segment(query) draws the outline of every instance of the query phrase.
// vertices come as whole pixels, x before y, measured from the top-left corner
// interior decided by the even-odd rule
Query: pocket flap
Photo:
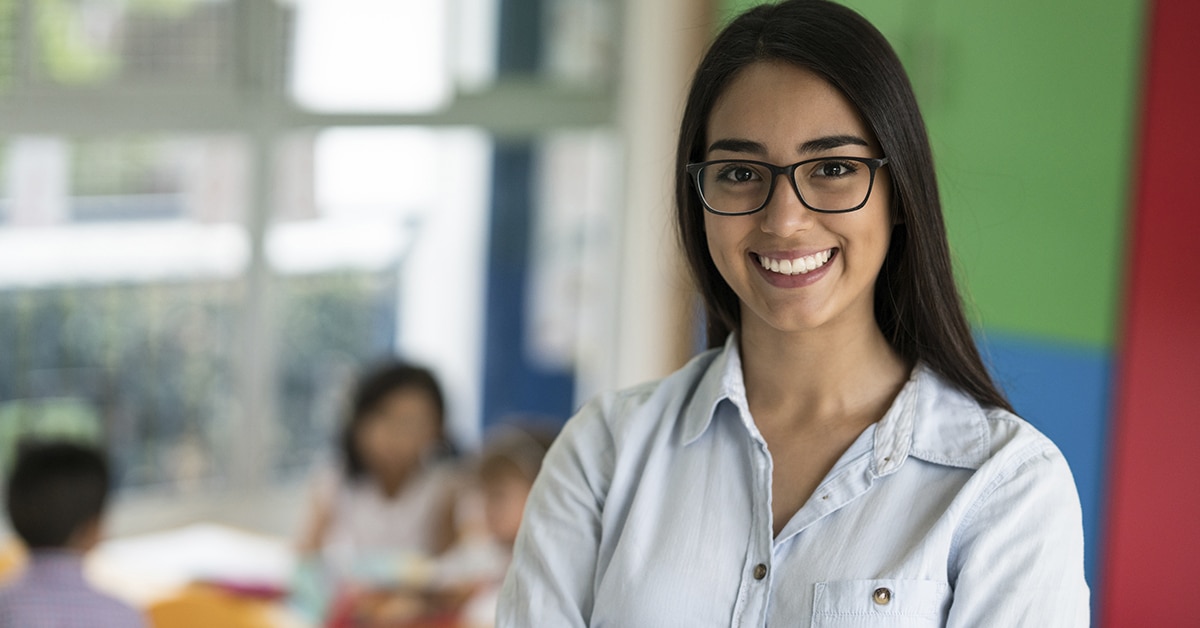
[[[849,580],[822,582],[815,584],[813,618],[846,615],[872,615],[922,617],[945,617],[948,612],[951,596],[950,587],[946,582],[914,580],[877,579],[873,580]]]

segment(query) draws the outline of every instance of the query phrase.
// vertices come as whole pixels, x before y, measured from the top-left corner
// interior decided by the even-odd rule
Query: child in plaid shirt
[[[132,608],[92,588],[83,577],[82,558],[100,539],[100,524],[109,488],[109,472],[103,455],[94,449],[66,442],[25,443],[20,449],[7,485],[6,504],[13,528],[29,550],[29,564],[22,574],[0,591],[0,628],[144,628],[147,622]]]

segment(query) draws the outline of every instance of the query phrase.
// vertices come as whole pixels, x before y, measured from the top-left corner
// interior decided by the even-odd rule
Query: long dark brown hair
[[[676,170],[677,225],[684,253],[706,305],[708,346],[717,346],[740,325],[739,299],[715,267],[705,241],[704,210],[684,166],[705,159],[705,124],[717,99],[736,74],[751,63],[773,60],[789,63],[817,73],[842,92],[859,111],[889,160],[894,225],[889,249],[875,285],[875,317],[882,332],[899,354],[911,363],[922,362],[983,404],[1011,410],[1011,406],[984,366],[970,330],[954,280],[930,145],[918,104],[900,60],[882,34],[856,12],[828,0],[788,0],[780,3],[755,7],[740,15],[717,36],[697,69],[689,93],[679,135]]]

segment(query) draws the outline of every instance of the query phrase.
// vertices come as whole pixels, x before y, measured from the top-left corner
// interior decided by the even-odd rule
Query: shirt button
[[[757,580],[762,580],[767,575],[768,569],[766,565],[760,563],[754,567],[753,573],[753,577]]]
[[[876,589],[873,593],[873,601],[879,605],[885,605],[889,604],[892,598],[892,591],[888,588],[882,587]]]

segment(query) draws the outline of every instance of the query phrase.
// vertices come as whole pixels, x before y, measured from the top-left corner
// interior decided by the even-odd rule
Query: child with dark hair
[[[435,375],[426,368],[389,360],[365,374],[357,383],[340,439],[341,466],[325,474],[317,484],[313,510],[300,548],[307,552],[321,551],[340,561],[396,553],[432,556],[446,549],[453,540],[452,507],[456,477],[450,466],[439,462],[453,451],[444,429],[445,401]]]
[[[355,596],[344,596],[326,626],[454,626],[458,628],[493,628],[500,584],[511,559],[512,547],[520,525],[527,496],[540,469],[543,458],[557,431],[548,424],[510,416],[507,421],[488,433],[482,450],[471,465],[473,490],[464,492],[458,505],[459,541],[431,565],[427,578],[397,586],[362,590]]]
[[[0,591],[0,628],[28,628],[44,626],[59,628],[125,628],[146,626],[143,617],[132,608],[94,589],[85,582],[82,567],[82,556],[99,542],[101,531],[101,522],[109,490],[109,472],[104,456],[93,448],[66,442],[29,442],[19,447],[15,463],[7,483],[6,506],[13,528],[28,548],[30,559],[25,572]]]

